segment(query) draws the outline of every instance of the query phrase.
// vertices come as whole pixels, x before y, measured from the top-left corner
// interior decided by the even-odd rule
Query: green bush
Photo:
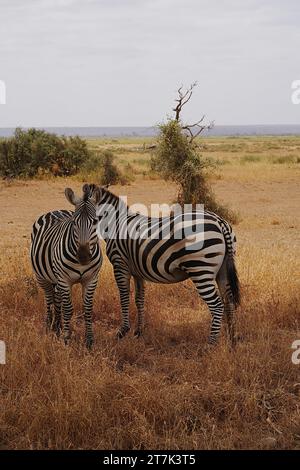
[[[83,182],[90,181],[96,181],[101,182],[102,180],[103,168],[101,156],[98,151],[90,151],[89,158],[82,164],[79,172],[76,178]]]
[[[103,170],[101,183],[104,185],[108,185],[106,184],[112,185],[117,184],[120,180],[120,173],[117,167],[114,162],[115,157],[114,156],[112,152],[108,150],[103,151],[102,160],[102,166]]]
[[[72,175],[77,173],[83,162],[89,158],[89,153],[86,142],[79,137],[60,137],[55,134],[49,133],[43,130],[35,129],[23,130],[17,127],[13,137],[0,140],[0,173],[2,176],[23,177],[32,177],[41,173],[51,173],[55,175]]]
[[[237,222],[237,216],[229,209],[216,201],[212,190],[208,182],[208,170],[215,166],[212,161],[204,158],[200,155],[197,145],[187,137],[183,131],[180,121],[174,120],[170,120],[166,123],[159,126],[160,132],[156,149],[151,161],[151,166],[152,170],[160,174],[164,179],[173,181],[177,184],[179,189],[176,201],[182,205],[187,204],[204,204],[206,209],[214,212],[232,222]]]
[[[101,152],[92,152],[90,156],[81,167],[79,177],[84,181],[92,180],[99,181],[103,185],[114,185],[119,184],[124,185],[129,184],[135,179],[134,174],[134,170],[130,164],[125,165],[124,171],[119,170],[119,169],[115,163],[115,156],[111,150],[105,150]]]

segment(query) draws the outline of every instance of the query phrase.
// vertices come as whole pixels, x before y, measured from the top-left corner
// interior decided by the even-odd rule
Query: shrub
[[[103,164],[101,156],[98,151],[90,151],[89,157],[82,165],[78,174],[76,178],[77,178],[81,181],[102,181],[103,168]]]
[[[120,179],[120,173],[117,167],[114,162],[115,157],[114,156],[112,152],[108,150],[103,151],[102,160],[102,164],[103,170],[101,182],[104,186],[108,184],[113,185],[118,183]]]
[[[45,173],[51,173],[56,176],[61,175],[71,175],[76,174],[84,161],[89,158],[89,153],[86,142],[79,137],[60,137],[55,134],[46,132],[47,131],[31,128],[33,129],[23,130],[17,127],[13,137],[4,139],[0,141],[0,173],[2,176],[23,177],[32,177],[38,174]]]
[[[105,150],[100,153],[93,152],[90,156],[81,167],[80,175],[81,179],[85,181],[93,179],[94,181],[99,180],[100,184],[105,185],[112,185],[119,184],[123,185],[130,184],[130,182],[134,181],[134,172],[132,167],[129,163],[125,167],[124,172],[120,171],[115,163],[115,156],[111,150]]]
[[[70,138],[64,137],[62,138],[64,146],[63,151],[61,154],[62,158],[61,159],[60,166],[63,171],[63,174],[76,174],[79,170],[83,163],[89,158],[90,154],[87,145],[86,141],[82,139],[79,136],[69,137]]]
[[[169,120],[166,124],[159,125],[160,133],[158,139],[158,144],[151,162],[151,169],[161,174],[164,179],[173,181],[178,185],[179,189],[176,201],[182,205],[187,204],[204,204],[206,209],[215,212],[220,216],[225,218],[232,222],[237,222],[237,216],[226,207],[220,204],[216,201],[212,190],[207,180],[207,172],[213,165],[211,161],[202,157],[199,153],[198,148],[184,133],[179,120]]]
[[[120,182],[121,185],[125,185],[129,184],[135,180],[135,177],[136,171],[130,163],[127,163],[125,166],[123,171],[121,175]]]
[[[300,162],[296,160],[300,158],[294,155],[287,155],[283,156],[278,156],[274,157],[273,156],[272,163],[277,164],[289,164],[298,163]]]

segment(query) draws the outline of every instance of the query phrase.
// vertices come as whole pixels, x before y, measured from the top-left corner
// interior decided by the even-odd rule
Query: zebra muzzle
[[[90,251],[89,244],[84,244],[86,245],[80,245],[77,252],[77,256],[78,260],[81,265],[88,265],[91,260],[91,255]]]

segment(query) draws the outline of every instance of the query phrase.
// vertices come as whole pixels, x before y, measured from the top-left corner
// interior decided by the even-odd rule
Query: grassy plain
[[[294,137],[209,138],[202,140],[203,154],[215,164],[211,182],[218,199],[239,213],[240,222],[235,227],[238,240],[237,261],[242,289],[242,304],[237,313],[237,326],[240,340],[235,350],[231,350],[224,331],[219,345],[211,352],[205,352],[210,319],[206,308],[188,282],[171,286],[148,285],[146,296],[147,327],[143,338],[137,340],[130,335],[118,343],[114,336],[120,319],[118,294],[109,262],[105,260],[94,305],[95,348],[91,354],[83,347],[83,324],[74,318],[74,336],[69,348],[54,337],[45,335],[43,293],[37,289],[28,259],[31,225],[38,215],[49,210],[69,207],[62,193],[67,185],[79,190],[82,178],[0,182],[0,272],[0,339],[5,341],[7,348],[7,365],[0,365],[0,449],[7,449],[167,449],[226,449],[281,448],[300,449],[300,366],[291,364],[292,342],[300,338],[299,250],[300,210],[300,138]],[[112,148],[120,167],[135,174],[135,181],[130,185],[112,187],[114,192],[128,196],[129,203],[138,202],[146,204],[172,202],[177,189],[150,172],[151,140],[137,139],[91,139],[88,144],[94,149]],[[80,311],[80,292],[74,289],[75,318]],[[97,182],[97,173],[89,175],[91,181]],[[132,317],[134,322],[135,312],[132,298]]]

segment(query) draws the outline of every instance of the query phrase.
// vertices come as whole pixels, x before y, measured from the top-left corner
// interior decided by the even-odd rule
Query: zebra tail
[[[228,279],[233,299],[233,302],[236,307],[240,304],[240,285],[237,270],[235,264],[234,257],[227,254],[226,257],[226,266]]]
[[[221,224],[226,246],[226,265],[227,275],[232,295],[234,305],[237,306],[240,304],[241,297],[240,294],[240,285],[234,257],[235,255],[235,251],[233,247],[233,243],[231,229],[228,223],[224,223],[226,222],[222,220]]]

